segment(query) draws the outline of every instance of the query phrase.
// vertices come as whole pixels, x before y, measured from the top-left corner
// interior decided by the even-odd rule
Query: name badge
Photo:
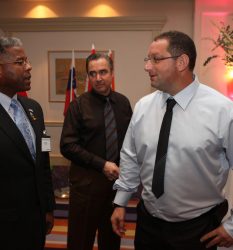
[[[51,137],[47,135],[46,136],[46,131],[43,131],[43,135],[41,139],[41,148],[42,152],[50,152],[51,150]]]
[[[42,148],[42,152],[50,152],[51,150],[51,139],[48,135],[48,137],[42,137],[42,144],[41,142]]]

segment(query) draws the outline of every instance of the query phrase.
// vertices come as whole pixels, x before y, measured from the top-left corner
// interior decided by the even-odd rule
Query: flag
[[[16,93],[21,96],[26,96],[27,98],[27,92],[25,91],[21,92]]]
[[[92,89],[91,85],[89,81],[88,75],[87,74],[85,88],[85,92],[90,91]],[[92,44],[91,54],[95,54],[96,52],[94,44]]]
[[[72,57],[71,64],[69,72],[69,77],[67,85],[66,94],[64,110],[64,117],[66,114],[67,110],[70,103],[71,102],[76,98],[76,78],[75,67],[75,63],[74,50],[72,50]]]
[[[115,81],[114,74],[112,78],[112,83],[111,87],[114,92],[115,90]],[[113,61],[113,54],[111,50],[109,49],[108,55]]]

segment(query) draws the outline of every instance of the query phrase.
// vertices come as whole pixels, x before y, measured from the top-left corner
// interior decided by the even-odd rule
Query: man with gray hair
[[[0,188],[1,192],[0,209],[0,240],[2,249],[13,250],[21,249],[28,250],[44,250],[45,238],[46,233],[50,233],[53,226],[53,222],[54,196],[52,186],[48,149],[45,144],[45,138],[46,132],[44,122],[43,113],[40,105],[35,101],[29,98],[16,95],[18,92],[31,90],[31,65],[25,53],[22,43],[19,38],[7,37],[1,37],[0,40],[0,157],[1,161],[0,170]]]
[[[114,75],[112,59],[106,55],[97,53],[98,54],[91,54],[86,60],[86,69],[92,90],[81,95],[70,104],[65,119],[62,132],[60,146],[61,152],[67,159],[71,160],[70,175],[70,196],[68,226],[68,237],[67,244],[69,250],[92,250],[95,239],[96,231],[98,231],[97,238],[98,250],[120,250],[120,238],[112,230],[110,219],[113,209],[112,203],[115,193],[112,189],[113,182],[118,176],[119,153],[131,116],[132,112],[129,100],[124,95],[111,90],[112,80]]]

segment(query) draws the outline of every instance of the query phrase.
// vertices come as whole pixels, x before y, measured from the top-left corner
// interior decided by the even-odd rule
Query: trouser
[[[135,236],[135,250],[206,250],[205,243],[200,243],[200,238],[207,233],[213,230],[220,225],[222,219],[227,212],[228,208],[228,203],[226,199],[225,201],[218,205],[213,208],[209,211],[196,218],[185,221],[179,222],[169,222],[159,219],[155,217],[151,216],[144,206],[143,201],[140,201],[138,205],[137,210],[138,215]],[[216,250],[217,246],[212,247],[208,250]]]
[[[5,250],[43,250],[45,242],[45,217],[41,213],[39,207],[37,208],[33,208],[32,211],[25,212],[25,214],[20,214],[16,220],[0,220],[0,249]]]
[[[113,211],[112,201],[114,196],[114,193],[111,188],[110,188],[104,192],[98,194],[97,190],[95,195],[91,192],[87,191],[88,187],[86,187],[85,191],[80,192],[80,188],[79,183],[71,185],[70,194],[69,216],[68,223],[68,239],[67,246],[68,250],[92,250],[93,248],[96,233],[97,231],[97,241],[99,250],[120,250],[120,237],[113,232],[110,219],[111,215]],[[94,188],[98,190],[98,187]]]

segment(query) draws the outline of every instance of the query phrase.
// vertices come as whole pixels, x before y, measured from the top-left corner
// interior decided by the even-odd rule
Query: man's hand
[[[106,161],[105,166],[104,164],[103,172],[107,178],[111,181],[113,181],[117,179],[119,175],[119,168],[116,164],[112,162]]]
[[[111,221],[113,230],[115,233],[121,237],[124,236],[126,230],[125,227],[125,208],[123,207],[116,207],[111,217]]]
[[[220,247],[231,247],[229,246],[233,245],[233,239],[226,231],[223,226],[222,224],[221,226],[220,226],[214,230],[204,235],[200,240],[202,242],[206,242],[204,241],[209,240],[207,244],[206,243],[206,248],[209,248],[215,245],[219,246]]]
[[[46,213],[46,234],[50,234],[54,225],[54,220],[53,213],[48,213],[50,212]]]

